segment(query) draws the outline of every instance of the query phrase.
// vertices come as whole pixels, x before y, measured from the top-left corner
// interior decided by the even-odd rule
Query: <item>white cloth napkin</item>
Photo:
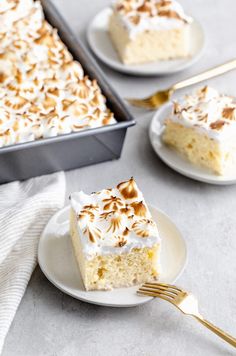
[[[3,185],[0,185],[0,354],[1,354],[5,338],[33,271],[37,262],[37,251],[38,243],[41,233],[49,219],[58,209],[63,207],[65,198],[65,176],[63,172],[55,174],[34,178],[24,182],[15,182]]]

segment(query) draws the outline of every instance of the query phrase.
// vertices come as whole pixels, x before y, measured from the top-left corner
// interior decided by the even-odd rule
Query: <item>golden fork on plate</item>
[[[183,290],[182,289],[172,285],[159,283],[145,283],[137,292],[138,294],[148,296],[157,297],[165,300],[169,302],[179,309],[182,312],[187,315],[191,315],[192,316],[209,329],[227,342],[236,348],[236,339],[222,330],[212,324],[208,321],[203,318],[198,309],[198,302],[196,298],[190,293]]]
[[[148,97],[143,99],[136,99],[128,98],[126,99],[130,104],[135,106],[153,110],[158,108],[169,100],[172,95],[176,90],[184,88],[203,81],[220,75],[232,70],[236,68],[236,59],[235,59],[223,64],[215,67],[211,69],[192,77],[177,83],[173,85],[169,88],[165,90],[159,91]]]

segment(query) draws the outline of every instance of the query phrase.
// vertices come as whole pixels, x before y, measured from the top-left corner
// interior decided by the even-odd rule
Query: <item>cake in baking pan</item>
[[[156,223],[153,220],[150,212],[142,194],[133,178],[128,181],[123,182],[111,189],[104,189],[98,192],[88,195],[83,192],[72,193],[71,198],[70,229],[73,248],[80,270],[84,284],[86,290],[108,290],[118,287],[127,287],[149,281],[154,281],[158,278],[160,271],[160,239]]]
[[[0,5],[0,128],[0,147],[13,144],[51,137],[96,127],[112,124],[116,122],[112,112],[106,107],[106,99],[102,94],[96,80],[92,80],[85,75],[81,66],[72,56],[58,35],[56,30],[45,20],[40,2],[31,0],[1,0]]]
[[[164,60],[182,58],[190,55],[190,24],[193,19],[186,15],[181,5],[176,0],[119,0],[115,2],[109,24],[109,32],[113,43],[123,63],[128,64],[136,64],[160,60]]]
[[[162,137],[163,141],[187,157],[189,161],[198,166],[202,166],[207,168],[219,175],[224,175],[231,174],[236,168],[236,99],[230,96],[221,94],[216,90],[208,86],[201,88],[191,95],[187,95],[181,100],[174,102],[171,115],[165,121],[165,129]]]

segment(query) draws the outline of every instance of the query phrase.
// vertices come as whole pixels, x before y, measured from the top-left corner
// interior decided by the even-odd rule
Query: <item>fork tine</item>
[[[170,292],[177,296],[180,292],[174,289],[171,289],[158,284],[149,284],[147,283],[142,286],[142,287],[151,288],[154,290],[158,290]]]
[[[137,294],[142,295],[154,297],[157,297],[164,300],[172,303],[173,300],[161,294],[150,292],[144,292],[140,290],[139,291],[138,289]]]
[[[145,292],[158,293],[158,294],[167,296],[171,298],[172,299],[173,299],[178,295],[176,294],[175,293],[164,290],[163,290],[156,288],[146,288],[142,287],[138,290]]]
[[[153,106],[151,102],[148,98],[144,99],[138,99],[126,98],[125,100],[129,102],[130,104],[135,106],[149,109],[153,109]]]
[[[142,286],[151,287],[157,288],[155,287],[161,288],[165,288],[167,290],[172,290],[178,292],[183,292],[182,289],[179,288],[173,285],[161,283],[147,283],[149,282],[143,284],[145,285]]]
[[[131,98],[127,98],[124,100],[126,100],[131,103],[144,104],[142,103],[147,104],[148,104],[150,100],[148,99],[150,98],[143,98],[139,99]]]

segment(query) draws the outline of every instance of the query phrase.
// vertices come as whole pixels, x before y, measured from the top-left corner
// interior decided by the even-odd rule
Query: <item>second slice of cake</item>
[[[82,192],[74,193],[71,196],[71,205],[70,228],[72,242],[76,259],[78,263],[86,290],[107,290],[118,287],[127,287],[149,281],[153,281],[158,278],[160,267],[159,255],[160,251],[160,239],[157,227],[144,200],[143,196],[132,177],[130,180],[119,184],[116,188],[110,189],[105,189],[99,192],[88,195]]]
[[[198,166],[202,166],[207,168],[219,175],[226,175],[230,174],[236,170],[236,100],[232,97],[225,95],[219,94],[218,91],[210,87],[206,86],[191,95],[187,95],[181,100],[174,102],[172,112],[165,122],[165,127],[162,138],[164,142],[186,156],[190,162]]]
[[[113,43],[123,63],[128,64],[136,64],[160,60],[164,60],[185,57],[190,55],[190,26],[191,18],[185,15],[182,7],[177,1],[173,0],[118,0],[114,6],[109,25],[109,32]]]

